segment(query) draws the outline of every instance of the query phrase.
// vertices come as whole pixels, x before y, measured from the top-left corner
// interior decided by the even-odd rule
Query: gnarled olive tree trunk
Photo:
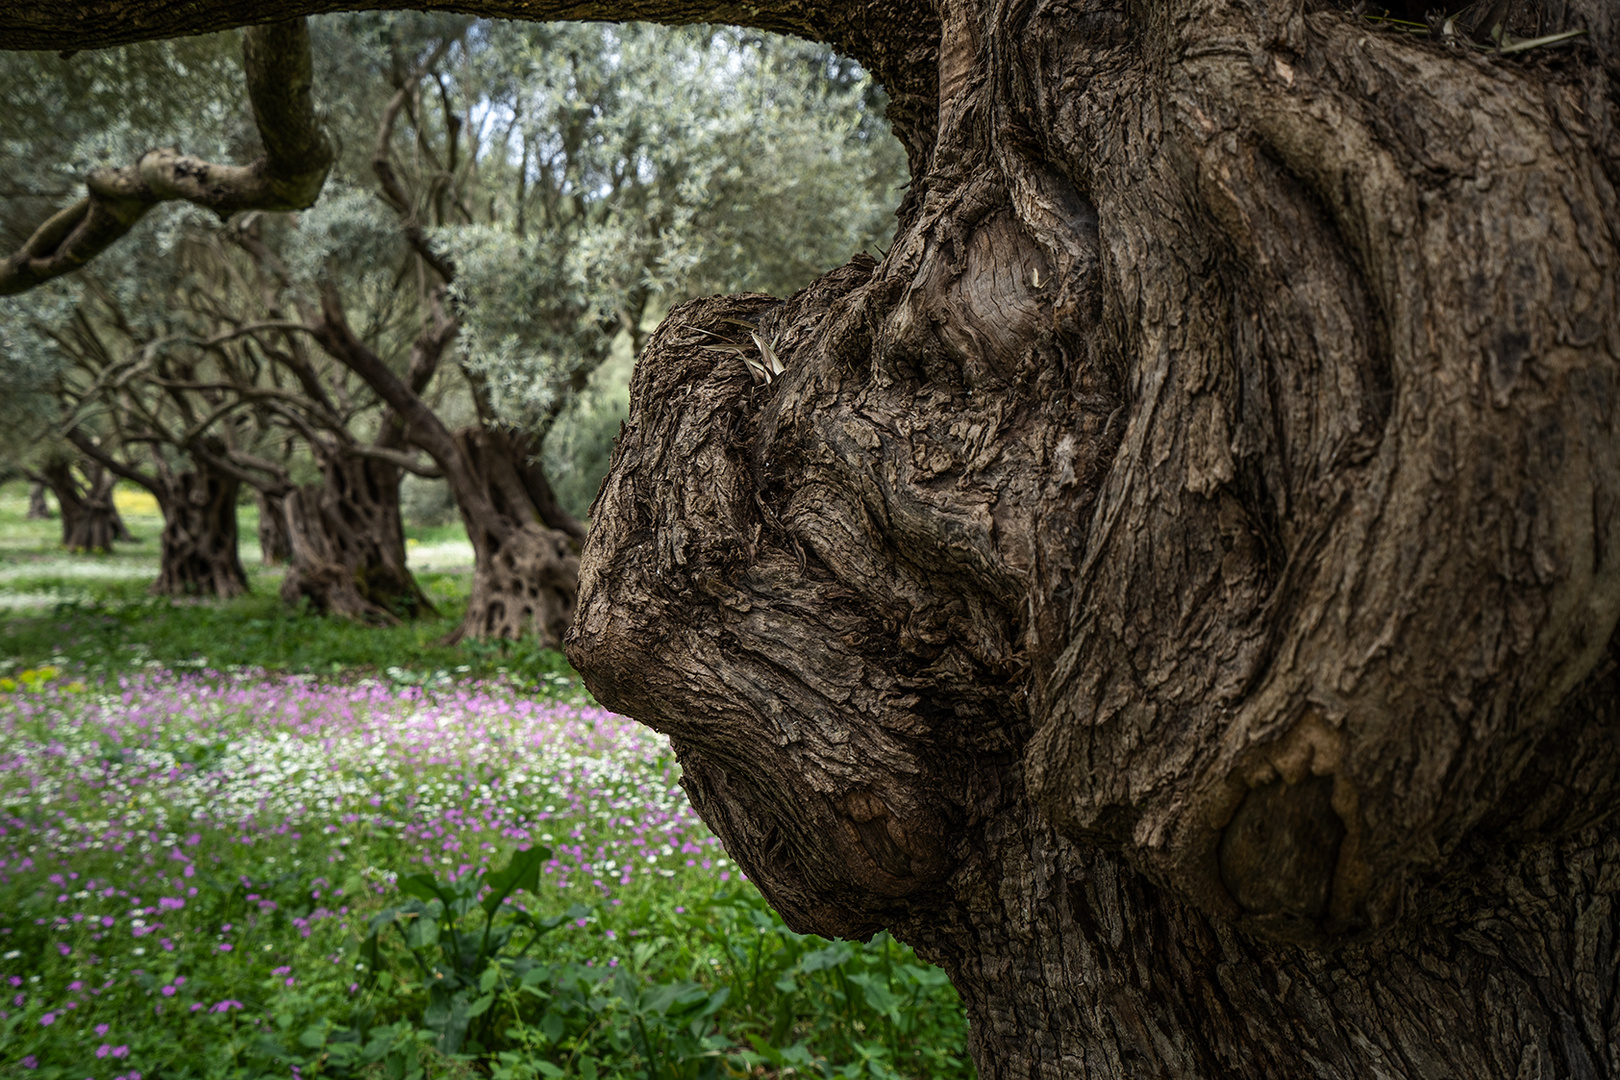
[[[672,312],[637,366],[629,423],[593,517],[570,653],[600,700],[671,733],[693,802],[795,928],[850,936],[888,927],[950,971],[967,1004],[984,1077],[1593,1077],[1620,1074],[1620,831],[1616,830],[1620,449],[1620,201],[1620,9],[1599,0],[1544,5],[1544,30],[1586,26],[1590,38],[1565,50],[1487,56],[1306,4],[948,1],[940,6],[937,104],[899,122],[916,170],[896,244],[880,264],[858,260],[787,301],[748,296],[699,301]],[[753,321],[788,371],[766,386],[712,345]]]
[[[676,309],[637,365],[630,419],[586,541],[571,654],[600,700],[671,733],[693,802],[796,928],[859,936],[886,925],[950,971],[967,1004],[984,1077],[1598,1077],[1620,1074],[1620,830],[1617,825],[1620,400],[1620,11],[1608,0],[1480,3],[1451,27],[1500,42],[1583,28],[1578,42],[1499,53],[1359,19],[1321,0],[988,0],[714,3],[453,1],[485,14],[732,20],[833,41],[883,80],[913,169],[896,242],[881,263],[853,261],[794,298],[720,297]],[[318,8],[325,0],[170,5],[112,0],[74,21],[30,0],[5,17],[35,47],[67,48]],[[787,372],[761,386],[714,335],[749,345],[735,319],[753,321]]]
[[[74,463],[66,458],[53,458],[41,468],[38,482],[49,488],[56,497],[61,514],[63,547],[76,552],[111,552],[115,541],[132,539],[113,502],[112,494],[117,478],[93,462],[80,464],[86,478],[82,482],[74,470]],[[31,491],[30,517],[34,510]]]
[[[560,647],[574,614],[583,526],[560,506],[537,460],[537,448],[521,434],[493,426],[476,426],[457,432],[454,441],[466,465],[466,479],[450,473],[451,487],[475,553],[474,577],[465,618],[454,636],[487,639],[536,637],[544,645]],[[469,492],[468,479],[477,487]]]
[[[390,413],[384,424],[385,437],[399,445],[414,444],[431,458],[447,482],[476,554],[473,585],[464,619],[448,640],[536,637],[543,646],[559,647],[573,615],[583,527],[559,506],[526,437],[486,421],[453,434],[420,395],[437,360],[459,329],[435,297],[432,314],[413,346],[407,378],[402,381],[350,328],[334,289],[322,294],[322,319],[310,328],[323,348],[357,374],[387,403]]]
[[[283,523],[289,547],[288,569],[281,588],[282,600],[291,605],[305,599],[317,611],[374,623],[391,623],[434,610],[406,565],[405,540],[399,506],[400,469],[390,463],[355,455],[331,454],[323,463],[323,482],[294,488],[279,500],[284,510]]]
[[[163,470],[150,487],[165,518],[160,538],[160,573],[151,590],[154,594],[176,596],[214,596],[225,600],[248,592],[248,582],[238,554],[237,502],[240,486],[238,478],[198,463],[182,471]]]

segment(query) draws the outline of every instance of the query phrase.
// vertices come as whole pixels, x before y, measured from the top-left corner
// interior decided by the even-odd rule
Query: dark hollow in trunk
[[[165,519],[160,539],[160,574],[152,589],[153,594],[175,596],[212,596],[225,600],[248,592],[248,581],[238,553],[237,499],[241,483],[234,477],[201,465],[185,471],[165,473],[153,487]]]
[[[112,552],[115,540],[132,540],[111,498],[116,478],[93,462],[81,465],[86,480],[81,482],[71,461],[59,459],[47,463],[41,471],[40,480],[56,497],[61,514],[63,547],[76,552]]]
[[[258,491],[255,495],[259,510],[257,533],[261,554],[261,564],[267,566],[280,566],[287,563],[291,555],[291,550],[285,516],[284,495]]]
[[[306,601],[315,611],[386,625],[434,611],[406,566],[405,540],[399,505],[400,470],[393,465],[370,458],[334,455],[323,463],[323,483],[297,487],[280,500],[284,507],[284,526],[290,549],[289,566],[281,588],[282,599],[291,606]]]
[[[46,498],[47,485],[42,481],[34,481],[30,483],[27,510],[24,520],[49,520],[56,516],[52,510]]]
[[[474,577],[465,618],[451,640],[535,638],[543,645],[559,649],[573,617],[578,584],[579,550],[585,529],[560,507],[537,461],[537,449],[523,436],[503,429],[479,426],[458,431],[454,438],[483,499],[470,499],[458,490],[458,475],[450,473],[451,486],[475,555]]]

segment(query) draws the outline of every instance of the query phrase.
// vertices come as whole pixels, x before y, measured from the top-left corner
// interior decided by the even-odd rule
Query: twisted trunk
[[[682,6],[651,0],[563,5],[453,2],[457,9],[575,17],[732,18],[836,42],[884,81],[913,170],[896,241],[881,263],[853,261],[794,298],[710,298],[673,311],[637,365],[630,418],[593,516],[569,652],[600,700],[671,733],[693,801],[795,928],[858,936],[886,925],[949,969],[971,1013],[984,1077],[1600,1077],[1620,1074],[1616,619],[1620,609],[1620,12],[1607,0],[1482,3],[1429,38],[1319,2],[1024,0]],[[69,47],[272,14],[268,0],[173,5],[111,0],[72,24],[35,2],[6,17],[38,47]],[[731,319],[752,320],[786,373],[761,386],[715,336],[750,345]],[[1584,29],[1574,44],[1520,48],[1514,39]],[[325,0],[277,0],[274,13],[316,10]]]
[[[291,555],[291,551],[285,515],[284,494],[256,491],[256,499],[259,509],[257,532],[261,553],[261,563],[266,566],[278,566],[286,564]]]
[[[399,507],[400,470],[393,464],[359,456],[332,454],[323,463],[323,482],[295,488],[280,500],[284,510],[283,525],[290,549],[289,566],[281,588],[282,599],[291,606],[306,601],[314,610],[372,623],[390,624],[435,610],[407,569],[403,528]]]
[[[585,529],[559,506],[538,462],[531,459],[538,453],[527,438],[504,429],[481,427],[466,428],[455,435],[455,444],[466,465],[464,479],[446,471],[475,555],[474,577],[464,621],[452,638],[499,639],[537,638],[542,645],[559,648],[572,620],[577,592],[580,544]],[[469,492],[469,480],[478,487]]]
[[[412,443],[430,456],[447,481],[475,552],[474,579],[465,618],[448,640],[537,638],[542,645],[559,648],[572,618],[577,587],[579,545],[585,529],[559,506],[525,436],[484,423],[453,434],[420,396],[430,372],[457,330],[456,322],[442,311],[435,296],[433,317],[417,337],[406,381],[399,378],[350,329],[335,290],[327,290],[322,296],[322,320],[312,328],[320,345],[364,380],[390,407],[383,428],[383,439]]]
[[[132,540],[111,498],[117,478],[92,462],[82,465],[86,480],[82,484],[74,470],[74,464],[65,458],[48,462],[41,471],[39,482],[48,487],[56,497],[61,513],[63,546],[71,551],[111,553],[115,540]],[[31,498],[30,517],[33,509]]]
[[[731,296],[674,310],[637,364],[629,422],[593,515],[570,654],[598,698],[671,734],[693,802],[796,929],[859,936],[887,926],[950,971],[970,1012],[982,1076],[1600,1076],[1620,1073],[1616,682],[1610,645],[1620,607],[1619,21],[1607,3],[1546,5],[1552,29],[1585,24],[1593,42],[1567,52],[1486,56],[1298,5],[960,2],[941,6],[938,118],[908,197],[896,243],[881,264],[858,259],[789,300]],[[735,321],[753,322],[787,373],[765,385],[714,344],[718,334],[749,346]]]
[[[237,500],[241,484],[236,477],[199,463],[182,472],[165,472],[150,486],[165,518],[160,540],[160,573],[151,590],[154,594],[176,596],[212,596],[225,600],[248,592],[248,582],[238,554]]]

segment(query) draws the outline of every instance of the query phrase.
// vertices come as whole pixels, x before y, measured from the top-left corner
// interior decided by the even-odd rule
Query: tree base
[[[447,641],[536,638],[544,647],[560,649],[573,617],[578,589],[579,547],[586,530],[560,507],[527,439],[503,429],[476,427],[457,432],[456,443],[483,498],[468,498],[457,492],[457,501],[475,553],[475,572],[464,621]]]
[[[168,476],[156,493],[166,521],[160,539],[160,576],[150,590],[157,595],[180,596],[210,596],[227,599],[247,593],[249,585],[239,558],[236,507],[239,484],[235,479],[212,471],[188,471]]]
[[[573,540],[565,533],[536,524],[516,527],[499,543],[482,533],[473,540],[477,557],[471,593],[463,622],[449,641],[536,638],[543,647],[560,649],[572,618],[578,586],[579,556]]]
[[[402,523],[399,511],[399,472],[391,465],[365,458],[343,458],[326,462],[324,484],[301,487],[282,498],[282,523],[290,554],[288,570],[281,588],[281,597],[289,606],[307,602],[315,611],[384,626],[435,611],[407,568]]]

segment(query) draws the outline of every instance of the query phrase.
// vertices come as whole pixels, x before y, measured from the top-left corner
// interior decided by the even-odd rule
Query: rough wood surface
[[[535,638],[545,647],[560,648],[574,613],[583,527],[559,506],[537,461],[537,449],[526,438],[496,426],[475,426],[456,433],[455,443],[481,498],[464,497],[452,486],[476,558],[466,614],[454,638],[497,639]]]
[[[374,624],[390,624],[434,610],[408,569],[399,499],[400,469],[389,463],[357,455],[331,454],[322,464],[323,482],[295,487],[278,500],[290,557],[279,595],[291,606],[305,600],[314,610]]]
[[[238,479],[199,465],[179,472],[165,471],[152,489],[165,520],[160,537],[160,569],[151,591],[157,595],[214,597],[225,600],[249,592],[247,578],[238,553],[237,501],[240,488]]]
[[[1380,30],[1337,11],[1220,2],[943,4],[937,128],[894,246],[880,265],[858,260],[785,302],[754,296],[701,301],[672,312],[637,366],[630,418],[593,517],[571,654],[603,701],[672,734],[693,799],[767,895],[801,929],[860,935],[886,925],[948,967],[968,1002],[984,1076],[1596,1076],[1616,1073],[1615,955],[1614,684],[1600,671],[1620,611],[1617,244],[1616,21],[1610,5],[1569,3],[1542,14],[1589,28],[1589,43],[1556,55],[1500,59]],[[756,319],[788,372],[767,386],[704,347],[740,319]]]

